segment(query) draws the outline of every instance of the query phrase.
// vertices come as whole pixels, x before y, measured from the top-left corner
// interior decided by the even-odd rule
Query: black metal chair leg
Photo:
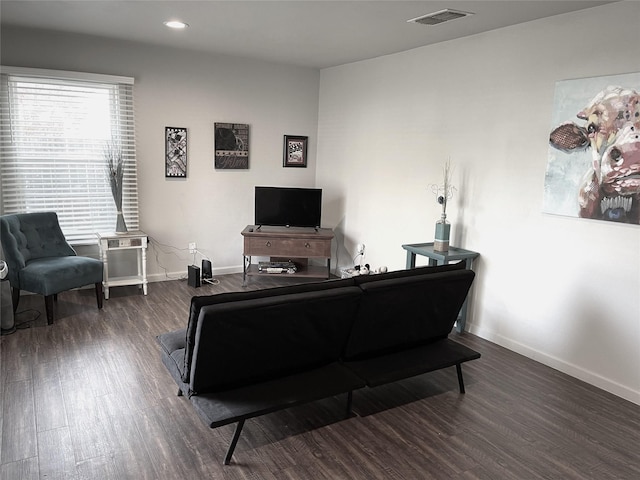
[[[456,364],[456,367],[459,385],[460,393],[464,394],[465,393],[465,389],[463,379],[461,367],[461,364]]]
[[[183,393],[181,389],[178,389],[177,396],[183,396]]]
[[[232,456],[240,436],[242,430],[244,425],[245,420],[240,420],[237,425],[232,439],[224,459],[224,465],[229,465]]]

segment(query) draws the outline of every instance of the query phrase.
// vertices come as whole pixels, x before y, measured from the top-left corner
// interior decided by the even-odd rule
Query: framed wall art
[[[307,167],[307,150],[308,136],[300,136],[284,135],[283,160],[283,167]]]
[[[165,177],[176,178],[186,178],[187,174],[187,129],[180,127],[165,127]]]
[[[249,169],[249,124],[223,123],[215,123],[214,128],[214,167],[217,169]]]
[[[640,135],[640,73],[622,74],[560,81],[556,83],[549,140],[548,159],[545,181],[543,212],[613,222],[640,224]]]

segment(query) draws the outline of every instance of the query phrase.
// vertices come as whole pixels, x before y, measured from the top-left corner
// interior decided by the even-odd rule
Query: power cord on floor
[[[14,324],[13,329],[9,330],[2,330],[2,336],[10,335],[14,333],[19,330],[31,328],[32,326],[31,324],[40,318],[41,314],[38,310],[32,309],[27,309],[14,313]],[[35,312],[35,317],[15,323],[15,319],[19,316],[29,312]]]

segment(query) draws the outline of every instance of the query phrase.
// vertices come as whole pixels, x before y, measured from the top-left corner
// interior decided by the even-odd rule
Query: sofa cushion
[[[346,362],[344,364],[360,377],[366,381],[367,386],[374,387],[455,365],[468,361],[480,358],[480,353],[447,338],[428,344],[405,349],[399,351],[361,360]]]
[[[196,329],[201,309],[206,306],[227,303],[239,302],[261,298],[324,290],[354,285],[353,279],[336,279],[322,282],[314,282],[243,292],[234,292],[205,296],[195,296],[191,298],[190,312],[186,332],[185,356],[184,361],[185,368],[183,372],[182,381],[189,382],[190,367],[195,343]]]
[[[475,275],[472,270],[458,270],[425,275],[386,279],[360,284],[363,294],[359,310],[354,323],[345,354],[345,358],[350,360],[370,357],[428,343],[447,337],[453,327]]]
[[[321,367],[259,383],[245,385],[235,389],[190,396],[191,401],[196,411],[209,427],[213,428],[276,411],[282,409],[355,390],[365,386],[366,382],[338,361]]]
[[[156,336],[157,340],[161,347],[164,354],[171,355],[178,350],[181,350],[185,348],[185,329],[180,329],[173,331],[169,332]],[[181,361],[179,365],[181,369],[183,366]]]
[[[238,302],[209,305],[202,308],[197,323],[196,336],[190,371],[190,389],[198,394],[229,389],[260,382],[322,366],[339,360],[345,347],[352,323],[357,311],[361,292],[358,287],[343,287],[331,289],[295,294],[260,298]]]
[[[182,381],[182,374],[184,367],[185,329],[182,329],[174,331],[168,332],[157,336],[156,338],[161,347],[162,353],[161,358],[163,363],[179,387],[181,393],[190,394],[188,384]]]

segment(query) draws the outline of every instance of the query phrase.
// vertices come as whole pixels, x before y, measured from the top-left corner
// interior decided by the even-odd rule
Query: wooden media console
[[[251,263],[252,257],[269,257],[270,261],[279,262],[291,261],[296,264],[297,269],[296,273],[281,273],[277,275],[313,278],[330,278],[331,250],[331,244],[334,234],[332,230],[327,228],[285,227],[248,225],[241,233],[244,238],[243,263],[243,284],[246,284],[246,276],[251,275],[269,275],[269,273],[259,271],[257,265]],[[309,259],[326,259],[326,266],[317,266],[309,264]]]

